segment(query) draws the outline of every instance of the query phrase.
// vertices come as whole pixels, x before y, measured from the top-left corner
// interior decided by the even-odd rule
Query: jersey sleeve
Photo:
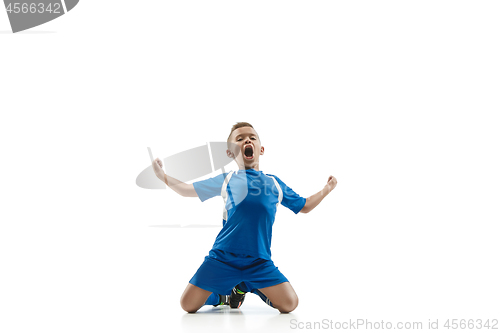
[[[194,188],[199,198],[202,202],[213,197],[221,195],[221,191],[223,183],[227,173],[219,175],[215,177],[193,183]]]
[[[281,204],[288,208],[296,214],[303,208],[306,202],[306,199],[295,192],[277,177],[273,175],[279,184],[283,192],[283,196]]]

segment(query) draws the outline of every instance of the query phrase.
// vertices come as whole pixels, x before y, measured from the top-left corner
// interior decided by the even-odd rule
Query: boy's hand
[[[327,192],[327,194],[331,192],[336,186],[337,185],[337,181],[335,177],[331,176],[328,178],[327,185],[326,183],[325,188]]]
[[[155,173],[156,176],[163,182],[165,182],[165,177],[164,179],[165,174],[162,168],[163,166],[161,160],[158,158],[156,158],[153,162],[153,169]]]

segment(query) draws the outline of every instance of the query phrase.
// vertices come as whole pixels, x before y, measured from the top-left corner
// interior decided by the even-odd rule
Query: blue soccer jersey
[[[223,196],[225,203],[223,218],[223,226],[214,243],[213,248],[238,254],[245,254],[271,260],[271,248],[272,228],[280,198],[282,205],[290,209],[296,214],[304,207],[306,199],[300,196],[274,175],[268,175],[254,169],[234,171],[225,187],[223,182],[229,174],[225,173],[209,179],[193,183],[196,192],[202,202],[215,196]],[[280,186],[281,192],[276,186],[276,182]]]

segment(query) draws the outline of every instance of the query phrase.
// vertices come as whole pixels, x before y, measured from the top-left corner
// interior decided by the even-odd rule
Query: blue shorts
[[[232,253],[212,248],[202,264],[189,282],[190,283],[202,289],[223,295],[230,295],[233,288],[239,284],[242,291],[249,292],[255,292],[255,290],[272,286],[288,281],[285,276],[281,273],[271,260],[253,257],[246,255]]]

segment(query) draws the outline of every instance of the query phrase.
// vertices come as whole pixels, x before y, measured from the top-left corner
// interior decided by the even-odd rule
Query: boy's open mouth
[[[244,155],[245,159],[249,160],[253,159],[253,148],[250,144],[249,146],[246,146],[244,150]]]

